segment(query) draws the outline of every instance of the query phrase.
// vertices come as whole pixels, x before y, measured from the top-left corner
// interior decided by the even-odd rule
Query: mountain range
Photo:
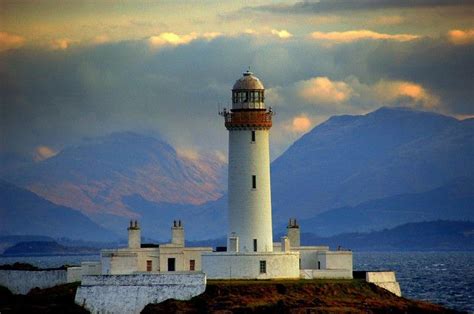
[[[409,222],[442,219],[474,219],[474,119],[460,120],[439,114],[403,108],[382,108],[365,115],[349,116],[335,116],[320,124],[297,140],[271,164],[273,211],[273,222],[276,233],[283,231],[288,217],[297,217],[304,231],[324,236],[345,232],[379,230]],[[168,240],[172,219],[183,219],[188,239],[211,239],[225,234],[227,203],[226,164],[220,157],[210,154],[197,157],[179,153],[162,139],[129,132],[124,132],[90,140],[82,145],[66,148],[54,157],[6,172],[4,179],[53,203],[75,209],[102,227],[124,236],[128,218],[140,219],[145,236]]]
[[[80,238],[87,240],[96,239],[110,240],[116,238],[117,235],[91,221],[90,219],[78,211],[67,207],[58,205],[46,200],[31,192],[17,187],[0,179],[0,234],[5,235],[39,235],[57,238],[59,237]]]
[[[19,169],[6,175],[6,180],[20,187],[27,189],[56,204],[74,208],[105,227],[116,232],[123,232],[129,218],[140,219],[139,209],[128,206],[124,199],[142,198],[157,204],[190,205],[197,205],[218,199],[226,188],[225,165],[217,156],[207,155],[200,159],[193,156],[181,155],[169,144],[159,138],[124,131],[104,137],[86,140],[82,145],[67,148],[51,158]]]

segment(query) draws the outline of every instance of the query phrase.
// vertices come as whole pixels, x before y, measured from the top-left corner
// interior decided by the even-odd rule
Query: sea
[[[396,272],[397,279],[400,284],[403,296],[410,299],[421,300],[439,304],[451,309],[474,313],[474,252],[354,252],[354,270],[392,270]],[[73,256],[0,257],[0,264],[10,264],[16,262],[25,262],[40,267],[58,267],[64,265],[78,265],[83,261],[99,261],[99,255],[76,255]]]

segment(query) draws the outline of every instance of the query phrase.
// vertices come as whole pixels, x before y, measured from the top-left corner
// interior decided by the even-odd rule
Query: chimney
[[[289,218],[289,223],[287,227],[287,234],[290,244],[291,247],[300,247],[300,229],[295,218]]]
[[[141,247],[141,231],[137,221],[136,219],[134,223],[131,219],[130,224],[130,225],[128,229],[128,248],[132,249],[136,249]]]
[[[181,220],[175,221],[177,220],[174,220],[173,225],[171,229],[172,233],[171,243],[177,246],[184,247],[184,241],[185,243],[184,234],[184,228],[182,225]]]

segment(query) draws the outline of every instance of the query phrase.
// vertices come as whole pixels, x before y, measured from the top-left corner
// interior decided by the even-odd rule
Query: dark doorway
[[[168,271],[175,271],[175,258],[168,258]]]

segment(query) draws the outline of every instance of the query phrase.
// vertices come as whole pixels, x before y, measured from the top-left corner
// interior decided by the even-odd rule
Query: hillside
[[[100,239],[104,241],[110,240],[118,237],[111,232],[99,226],[78,211],[64,206],[60,206],[50,202],[31,192],[20,188],[6,182],[0,180],[0,235],[40,235],[52,237],[68,237],[74,239]]]
[[[61,245],[54,241],[28,241],[24,242],[21,242],[6,249],[3,253],[4,256],[43,256],[50,255],[54,256],[63,255],[76,255],[95,254],[99,254],[100,252],[99,248],[81,247],[69,247]]]
[[[391,293],[374,285],[358,280],[321,280],[307,281],[237,281],[233,282],[225,281],[208,281],[206,291],[202,294],[187,301],[168,300],[158,304],[149,304],[141,313],[170,313],[174,312],[187,313],[215,312],[238,313],[355,313],[446,313],[454,312],[441,306],[419,301],[415,301],[398,297]]]
[[[153,203],[197,205],[220,198],[225,187],[225,164],[215,156],[205,156],[200,158],[177,153],[175,149],[161,139],[129,132],[112,134],[103,138],[91,139],[76,147],[68,147],[53,157],[13,172],[7,176],[7,180],[27,189],[57,204],[77,209],[98,223],[119,233],[130,217],[140,218],[136,208],[128,206],[122,199],[133,196],[137,196]]]
[[[402,194],[425,192],[445,185],[460,177],[474,178],[474,124],[438,114],[402,108],[382,108],[366,115],[358,116],[336,116],[319,125],[296,141],[289,149],[272,163],[272,191],[275,222],[284,221],[290,216],[308,218],[327,210],[347,206],[351,207],[370,200],[379,199]],[[378,224],[373,226],[374,230],[379,228]]]
[[[312,218],[299,220],[304,231],[310,231],[321,236],[328,236],[346,232],[361,232],[389,228],[410,222],[417,222],[441,219],[456,220],[469,220],[474,221],[474,179],[464,177],[453,181],[441,187],[421,193],[412,193],[399,195],[368,201],[352,207],[344,207],[331,210],[319,214]]]
[[[345,233],[329,237],[322,237],[303,231],[301,239],[303,245],[313,245],[317,244],[328,245],[335,250],[339,246],[358,251],[474,251],[474,222],[468,221],[440,221],[435,221],[403,224],[394,228],[377,231],[362,233]]]

